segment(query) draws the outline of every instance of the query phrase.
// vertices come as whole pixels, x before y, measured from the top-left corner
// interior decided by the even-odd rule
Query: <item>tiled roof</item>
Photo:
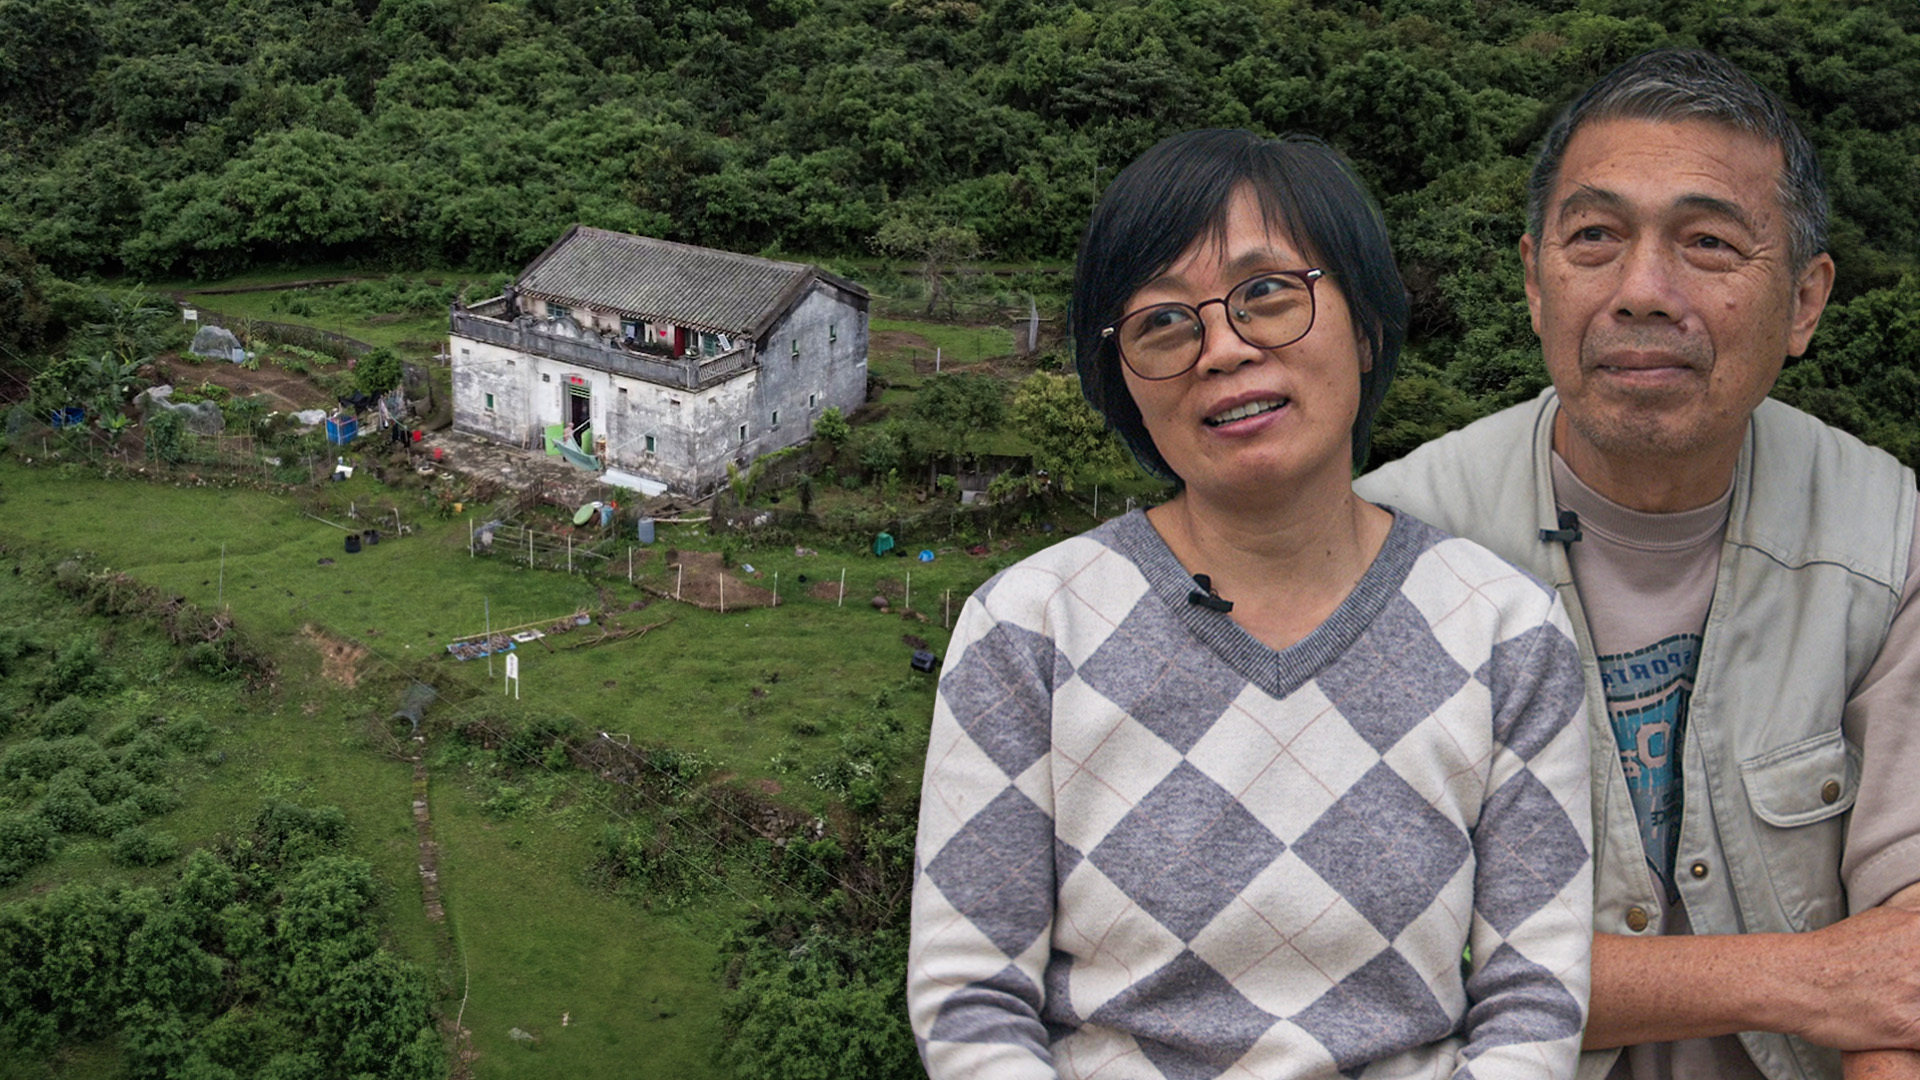
[[[643,318],[733,334],[755,334],[796,300],[809,279],[819,277],[864,295],[859,287],[809,266],[576,225],[528,266],[516,282],[520,292],[613,309]]]

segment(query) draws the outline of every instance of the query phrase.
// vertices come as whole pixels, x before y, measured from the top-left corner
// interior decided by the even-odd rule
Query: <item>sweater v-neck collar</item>
[[[1141,510],[1135,510],[1109,523],[1116,548],[1137,565],[1150,587],[1176,621],[1238,673],[1275,698],[1287,696],[1348,650],[1400,590],[1419,554],[1428,546],[1421,535],[1429,529],[1410,516],[1387,506],[1394,519],[1388,535],[1370,566],[1334,612],[1310,634],[1283,650],[1275,650],[1256,639],[1224,613],[1205,608],[1188,600],[1197,584]]]

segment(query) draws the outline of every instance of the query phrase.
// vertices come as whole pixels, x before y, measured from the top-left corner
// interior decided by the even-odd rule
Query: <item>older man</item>
[[[1593,732],[1596,902],[1593,1003],[1581,1075],[1592,1078],[1920,1076],[1920,981],[1920,615],[1915,476],[1891,457],[1767,397],[1786,357],[1805,351],[1836,274],[1825,248],[1825,193],[1812,147],[1775,98],[1727,63],[1702,52],[1661,51],[1633,59],[1589,89],[1549,132],[1531,181],[1528,233],[1520,241],[1529,307],[1555,389],[1441,439],[1361,480],[1359,490],[1489,546],[1558,587],[1581,631]]]

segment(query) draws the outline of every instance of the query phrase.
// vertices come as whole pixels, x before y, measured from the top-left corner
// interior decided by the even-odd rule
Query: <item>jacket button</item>
[[[1821,796],[1823,803],[1830,805],[1838,801],[1841,793],[1841,784],[1836,780],[1828,779],[1821,788]]]
[[[1696,879],[1704,879],[1708,874],[1708,867],[1706,863],[1700,861],[1696,861],[1690,866],[1689,870],[1692,876]]]
[[[1628,910],[1625,917],[1628,928],[1632,931],[1637,933],[1645,930],[1650,922],[1647,912],[1636,905]]]

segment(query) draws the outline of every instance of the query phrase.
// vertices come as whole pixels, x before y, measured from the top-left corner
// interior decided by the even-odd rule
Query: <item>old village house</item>
[[[757,456],[804,441],[827,406],[849,412],[865,400],[869,294],[856,283],[814,267],[575,225],[528,266],[503,295],[450,313],[455,427],[462,431],[524,446],[544,446],[586,468],[612,467],[689,492],[704,492],[724,480],[729,462],[744,466]]]

